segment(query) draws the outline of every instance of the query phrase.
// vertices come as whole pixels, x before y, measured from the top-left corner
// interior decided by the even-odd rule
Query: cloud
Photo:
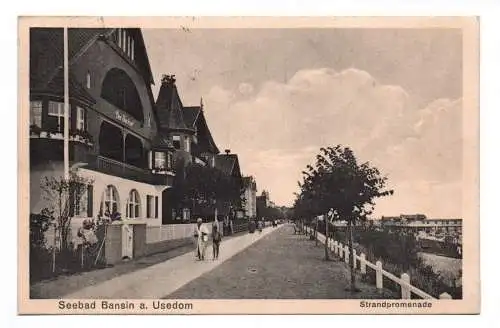
[[[248,83],[240,83],[238,89],[240,94],[244,95],[248,95],[252,93],[253,93],[254,89],[252,85]]]
[[[269,80],[256,87],[241,82],[236,92],[217,86],[212,87],[206,98],[206,115],[217,143],[222,147],[230,146],[232,151],[239,154],[243,173],[255,175],[260,189],[269,189],[272,197],[277,203],[291,204],[301,172],[307,164],[312,163],[320,147],[341,144],[350,146],[362,161],[371,161],[389,176],[391,186],[401,191],[401,197],[414,197],[410,194],[412,185],[453,185],[454,191],[461,178],[461,122],[462,100],[438,99],[419,109],[414,99],[402,87],[381,84],[367,72],[353,68],[338,72],[330,68],[299,70],[285,83]],[[444,197],[441,189],[434,187],[428,190],[429,194],[419,193],[415,203],[430,204],[425,198]],[[440,213],[448,210],[433,201],[434,212]],[[413,207],[407,204],[401,207],[400,212]],[[456,192],[450,192],[450,197],[455,196]]]

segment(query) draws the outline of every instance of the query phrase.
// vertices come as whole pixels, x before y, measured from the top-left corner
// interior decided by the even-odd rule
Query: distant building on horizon
[[[423,214],[416,214],[410,215],[402,214],[399,216],[382,216],[379,222],[380,226],[388,228],[403,229],[408,231],[432,233],[449,232],[462,232],[462,218],[435,218],[429,219]]]
[[[256,197],[257,187],[256,182],[253,176],[249,176],[247,177],[243,177],[243,182],[245,191],[244,192],[244,199],[245,203],[244,205],[245,213],[246,217],[251,218],[255,218],[257,215],[257,195]]]

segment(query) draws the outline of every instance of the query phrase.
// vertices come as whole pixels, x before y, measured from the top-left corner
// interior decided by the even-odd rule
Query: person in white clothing
[[[208,242],[208,235],[209,233],[201,218],[198,218],[197,221],[194,231],[194,234],[196,246],[196,257],[200,260],[204,260],[205,256],[205,252]]]

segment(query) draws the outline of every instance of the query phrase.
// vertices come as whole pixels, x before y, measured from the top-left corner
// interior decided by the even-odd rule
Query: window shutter
[[[146,210],[146,217],[149,218],[151,217],[151,205],[152,197],[149,195],[147,195]]]
[[[93,187],[92,185],[88,185],[87,192],[87,216],[89,217],[93,217]]]
[[[158,196],[155,196],[155,218],[158,218]]]

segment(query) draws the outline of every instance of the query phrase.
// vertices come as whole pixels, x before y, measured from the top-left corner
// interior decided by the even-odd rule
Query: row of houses
[[[151,86],[155,84],[141,30],[137,28],[68,28],[68,40],[70,125],[69,158],[71,170],[93,181],[79,201],[71,207],[74,224],[79,225],[85,218],[92,218],[109,213],[119,213],[124,220],[142,221],[151,226],[190,222],[197,216],[196,207],[179,207],[175,197],[175,182],[181,174],[185,174],[185,168],[192,163],[217,169],[233,179],[244,188],[242,209],[219,205],[218,214],[222,216],[256,217],[256,183],[254,178],[242,176],[238,156],[227,150],[221,153],[209,129],[203,103],[190,106],[183,104],[174,75],[163,75],[158,95],[154,98]],[[30,36],[30,213],[38,213],[48,205],[40,185],[45,177],[63,176],[64,86],[64,33],[62,28],[31,28]]]

